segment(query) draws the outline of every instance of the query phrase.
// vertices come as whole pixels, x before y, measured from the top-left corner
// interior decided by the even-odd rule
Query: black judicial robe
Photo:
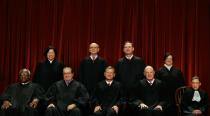
[[[200,95],[201,99],[201,101],[200,102],[192,101],[194,93],[194,89],[190,87],[191,88],[187,88],[183,95],[181,105],[182,111],[187,112],[183,114],[191,114],[191,112],[195,109],[200,109],[203,113],[203,115],[201,116],[207,116],[209,101],[208,94],[204,91],[200,89],[198,91]]]
[[[6,88],[1,97],[2,102],[4,100],[9,100],[11,102],[13,110],[14,109],[19,111],[16,112],[20,112],[22,116],[22,113],[26,112],[26,108],[29,107],[29,104],[34,98],[43,99],[44,90],[38,85],[34,83],[30,82],[28,83],[24,85],[23,85],[20,83],[16,83],[11,85]],[[19,115],[17,114],[16,114],[14,115]]]
[[[94,92],[92,101],[94,105],[94,107],[98,105],[99,105],[103,108],[101,109],[106,109],[111,107],[115,105],[117,105],[119,107],[123,106],[122,105],[125,101],[124,95],[122,89],[122,87],[120,83],[114,80],[113,81],[111,85],[110,86],[106,83],[105,79],[104,81],[102,81],[97,84]]]
[[[62,64],[64,63],[58,62],[55,58],[52,63],[48,62],[50,61],[46,59],[46,60],[37,64],[35,71],[35,76],[34,74],[33,82],[37,83],[38,84],[43,87],[46,92],[47,90],[53,83],[62,79],[63,79],[62,73],[64,65]]]
[[[135,90],[133,90],[141,78],[142,80],[144,76],[143,75],[144,70],[145,66],[144,60],[139,57],[133,56],[131,60],[129,60],[125,57],[119,59],[116,65],[116,80],[122,83],[123,89],[124,90],[125,90],[126,97],[130,97],[134,94],[131,92]]]
[[[157,79],[156,78],[151,86],[146,79],[144,79],[140,81],[138,85],[136,90],[138,90],[134,93],[136,93],[135,97],[131,100],[135,108],[138,108],[138,105],[141,103],[143,103],[147,105],[148,107],[153,108],[158,105],[161,105],[164,110],[165,104],[166,106],[165,94],[164,90],[165,88],[164,83],[161,83],[163,82]]]
[[[48,104],[53,103],[57,106],[60,111],[66,111],[68,105],[73,104],[77,104],[75,105],[79,108],[83,108],[86,107],[87,103],[87,102],[89,99],[89,95],[86,89],[83,84],[82,84],[75,80],[72,80],[68,86],[66,84],[64,80],[60,80],[52,85],[49,89],[46,94],[46,99],[48,102]]]
[[[170,71],[164,66],[160,68],[156,73],[157,79],[158,79],[164,82],[167,88],[165,90],[166,93],[168,93],[167,95],[168,105],[169,111],[167,112],[171,115],[172,115],[174,114],[174,116],[176,115],[176,108],[175,97],[175,93],[176,89],[180,87],[185,85],[184,82],[184,78],[181,71],[178,69],[172,66],[170,70]],[[171,112],[175,112],[172,114],[171,113]]]
[[[78,80],[84,84],[90,94],[92,94],[95,86],[96,86],[97,83],[103,80],[104,80],[104,71],[106,67],[106,62],[103,58],[99,56],[93,61],[90,57],[91,56],[89,56],[85,58],[80,62],[79,75]]]

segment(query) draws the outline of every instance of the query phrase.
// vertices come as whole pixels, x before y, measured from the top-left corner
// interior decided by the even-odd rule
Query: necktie
[[[198,91],[194,91],[194,93],[192,101],[195,101],[200,102],[201,98],[199,92]]]
[[[96,57],[96,56],[92,56],[92,60],[94,64]]]
[[[149,81],[149,84],[152,85],[153,83]]]

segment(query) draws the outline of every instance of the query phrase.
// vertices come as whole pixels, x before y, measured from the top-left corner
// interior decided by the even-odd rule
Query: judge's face
[[[144,74],[147,80],[149,80],[149,81],[154,79],[154,74],[155,74],[154,70],[151,66],[147,66],[144,71]]]
[[[172,55],[169,55],[165,60],[165,64],[169,66],[173,65],[173,59]]]
[[[96,55],[99,51],[99,45],[95,43],[91,43],[89,46],[89,50],[90,54]]]
[[[200,88],[201,84],[199,80],[200,79],[193,79],[191,85],[192,83],[192,87],[194,90],[198,90]]]
[[[126,55],[132,55],[134,50],[134,46],[133,48],[132,43],[125,43],[123,50],[123,51],[125,54]]]
[[[109,68],[111,69],[106,69],[104,73],[104,75],[107,81],[108,80],[113,80],[113,79],[115,75],[114,69]]]
[[[47,59],[52,61],[53,60],[55,59],[55,53],[53,49],[50,49],[47,53]]]
[[[29,76],[30,76],[27,70],[23,70],[20,75],[20,82],[23,83],[27,82],[31,79],[30,78]]]
[[[72,69],[70,68],[64,68],[63,70],[63,74],[64,80],[72,80],[74,75],[74,73],[72,73]]]

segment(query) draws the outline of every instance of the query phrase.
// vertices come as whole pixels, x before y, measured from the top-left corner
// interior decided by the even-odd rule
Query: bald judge
[[[104,79],[104,75],[103,75],[105,68],[107,64],[104,58],[100,57],[98,54],[100,50],[99,44],[95,43],[91,43],[89,46],[89,51],[90,55],[84,58],[80,63],[79,72],[79,76],[78,80],[84,84],[88,91],[90,95],[92,95],[94,88],[98,82],[102,81]]]
[[[144,74],[146,78],[140,81],[138,85],[137,84],[136,95],[134,98],[132,102],[134,107],[138,111],[139,115],[144,116],[162,116],[163,114],[164,108],[166,104],[166,101],[164,91],[164,86],[162,82],[154,77],[155,73],[155,72],[152,66],[146,66],[144,70]]]

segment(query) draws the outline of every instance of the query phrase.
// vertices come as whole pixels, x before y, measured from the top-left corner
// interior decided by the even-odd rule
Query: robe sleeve
[[[191,107],[190,105],[190,101],[189,90],[186,90],[183,95],[182,97],[181,106],[182,111],[186,113],[192,113],[193,109],[192,105]]]
[[[44,98],[44,92],[45,92],[43,88],[41,86],[37,85],[34,86],[36,86],[33,94],[33,99],[36,98],[40,100],[40,99],[43,100]]]
[[[52,103],[55,104],[56,104],[56,98],[57,88],[55,83],[50,87],[49,88],[46,93],[44,97],[48,104]]]
[[[13,101],[12,92],[13,94],[13,89],[12,85],[11,85],[7,87],[3,92],[1,96],[1,99],[2,101],[7,100],[11,102]]]
[[[87,104],[89,99],[89,95],[86,88],[85,88],[83,84],[80,84],[80,86],[77,91],[76,96],[77,96],[74,100],[75,104],[79,107],[85,107]]]
[[[116,104],[119,108],[120,107],[122,106],[122,107],[126,105],[125,95],[121,85],[120,83],[119,87],[120,91],[119,96],[119,98]]]
[[[40,67],[41,63],[37,63],[35,70],[34,77],[32,81],[36,83],[38,83],[40,76]]]
[[[208,102],[209,104],[208,95],[207,93],[204,93],[204,95],[202,99],[203,99],[203,103],[201,107],[200,106],[200,110],[203,112],[201,113],[207,113],[208,111],[208,106],[209,106]]]
[[[100,105],[101,105],[100,101],[98,97],[99,95],[100,97],[100,89],[99,84],[97,84],[94,90],[93,96],[92,96],[91,100],[94,107]]]

